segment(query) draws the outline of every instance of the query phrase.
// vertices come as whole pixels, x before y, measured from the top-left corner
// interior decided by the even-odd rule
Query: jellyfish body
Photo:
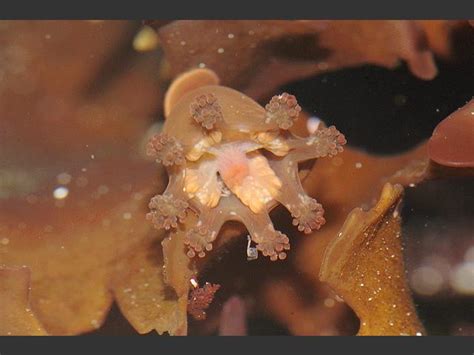
[[[203,257],[211,250],[222,226],[227,220],[239,221],[245,225],[258,251],[272,260],[285,259],[290,246],[288,237],[275,229],[269,215],[269,210],[279,203],[288,209],[298,230],[307,233],[318,229],[325,223],[323,207],[303,190],[298,173],[298,162],[335,155],[341,152],[346,141],[344,137],[335,127],[321,128],[306,138],[297,137],[289,131],[301,110],[294,96],[284,93],[273,97],[265,108],[240,92],[218,85],[206,85],[192,90],[181,97],[170,112],[161,132],[149,141],[147,152],[166,168],[169,176],[169,183],[163,194],[153,197],[149,205],[151,211],[146,215],[156,228],[173,229],[186,218],[186,213],[195,213],[199,216],[196,226],[188,231],[185,240],[188,257]]]

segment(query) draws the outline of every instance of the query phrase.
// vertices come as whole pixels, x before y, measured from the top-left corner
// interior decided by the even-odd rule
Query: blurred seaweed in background
[[[474,335],[474,178],[474,101],[474,28],[466,21],[143,21],[0,21],[0,335],[151,334],[242,335],[281,334],[296,335],[411,334]],[[166,189],[167,173],[145,154],[147,141],[163,126],[165,93],[178,74],[200,68],[214,71],[221,84],[238,90],[265,105],[273,95],[288,92],[296,96],[302,111],[293,131],[304,137],[315,124],[336,125],[349,142],[340,155],[300,166],[304,189],[324,206],[326,225],[307,235],[295,230],[289,212],[277,207],[271,213],[275,228],[289,235],[292,245],[286,260],[272,262],[266,258],[247,261],[245,229],[229,223],[221,233],[222,242],[204,260],[188,262],[182,238],[170,239],[165,231],[156,231],[145,218],[150,198]],[[204,320],[196,320],[186,314],[189,307],[205,314]],[[206,294],[206,282],[221,286],[216,293]],[[203,288],[188,283],[198,279]],[[163,265],[169,265],[164,278]]]

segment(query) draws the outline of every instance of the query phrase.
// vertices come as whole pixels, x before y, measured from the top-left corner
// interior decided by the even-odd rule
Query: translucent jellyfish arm
[[[343,151],[343,145],[346,144],[346,140],[343,134],[337,130],[334,126],[329,127],[318,130],[305,139],[295,137],[287,141],[290,150],[289,155],[293,161],[297,162],[329,156],[330,158]]]
[[[189,230],[186,234],[184,241],[188,248],[187,256],[191,258],[197,255],[201,258],[205,256],[206,252],[211,251],[213,247],[212,244],[215,240],[222,226],[228,218],[228,211],[227,211],[219,206],[212,208],[207,207],[199,204],[198,211],[199,219],[195,227]]]
[[[271,162],[271,166],[282,182],[282,184],[285,188],[281,189],[279,196],[276,199],[287,208],[293,218],[293,225],[298,226],[298,230],[308,234],[313,230],[319,229],[325,222],[323,207],[313,198],[307,195],[302,186],[298,174],[298,164],[290,155],[281,160]]]
[[[162,195],[171,195],[175,197],[175,198],[179,198],[184,200],[188,200],[188,195],[185,193],[184,188],[185,174],[185,170],[179,167],[169,169],[169,181],[167,186]]]
[[[290,249],[289,238],[284,234],[279,231],[275,230],[272,222],[266,210],[259,213],[254,213],[237,199],[232,196],[234,208],[232,219],[242,222],[246,227],[251,237],[252,241],[257,244],[257,248],[264,256],[268,256],[273,261],[286,259],[286,253],[285,251]]]
[[[155,228],[168,230],[177,227],[178,223],[182,223],[186,217],[188,207],[189,207],[187,200],[188,199],[183,190],[184,184],[184,170],[180,171],[170,175],[170,179],[167,187],[163,194],[158,194],[151,198],[148,206],[150,211],[146,216],[147,220],[151,221]]]

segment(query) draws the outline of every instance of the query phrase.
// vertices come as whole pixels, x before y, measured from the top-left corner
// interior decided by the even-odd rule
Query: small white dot
[[[128,220],[130,220],[132,218],[132,214],[129,212],[125,212],[123,215],[123,219]]]
[[[54,229],[54,227],[50,225],[48,225],[44,227],[44,231],[48,233],[51,233]]]
[[[88,179],[86,177],[82,176],[78,177],[76,181],[76,185],[79,187],[85,187],[88,183]]]
[[[105,185],[101,185],[100,187],[99,185],[97,192],[102,195],[107,194],[109,190],[109,188]]]
[[[55,199],[59,199],[57,200],[63,199],[67,197],[69,193],[69,191],[66,187],[62,186],[59,186],[61,187],[57,187],[53,192],[53,195]]]
[[[319,63],[318,64],[318,68],[321,70],[327,70],[329,66],[327,62],[321,62]]]
[[[325,308],[326,307],[330,308],[333,307],[335,304],[335,300],[331,298],[326,298],[324,301]]]
[[[429,265],[423,265],[413,271],[411,277],[410,282],[413,289],[416,293],[423,295],[431,296],[437,293],[443,288],[444,280],[443,274],[433,267]]]
[[[233,39],[235,37],[234,34],[230,33],[229,32],[228,37],[229,39]]]
[[[133,198],[136,200],[142,200],[144,197],[142,193],[136,192],[138,193],[134,193],[133,196]]]
[[[220,48],[216,51],[220,54],[224,53],[224,48]]]
[[[57,182],[62,185],[66,185],[70,183],[72,178],[71,175],[65,172],[64,172],[57,175]]]
[[[199,63],[198,67],[201,68],[205,68],[206,67],[205,63]]]
[[[190,282],[194,288],[197,288],[199,286],[197,282],[193,277],[192,279],[191,277]]]
[[[451,273],[450,278],[450,283],[452,288],[457,292],[461,294],[472,295],[474,294],[474,262],[464,262],[464,263],[457,265]]]

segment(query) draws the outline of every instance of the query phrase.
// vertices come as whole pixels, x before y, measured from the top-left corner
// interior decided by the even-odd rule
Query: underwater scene
[[[0,335],[320,335],[474,335],[474,21],[433,20],[77,20],[0,21]]]

